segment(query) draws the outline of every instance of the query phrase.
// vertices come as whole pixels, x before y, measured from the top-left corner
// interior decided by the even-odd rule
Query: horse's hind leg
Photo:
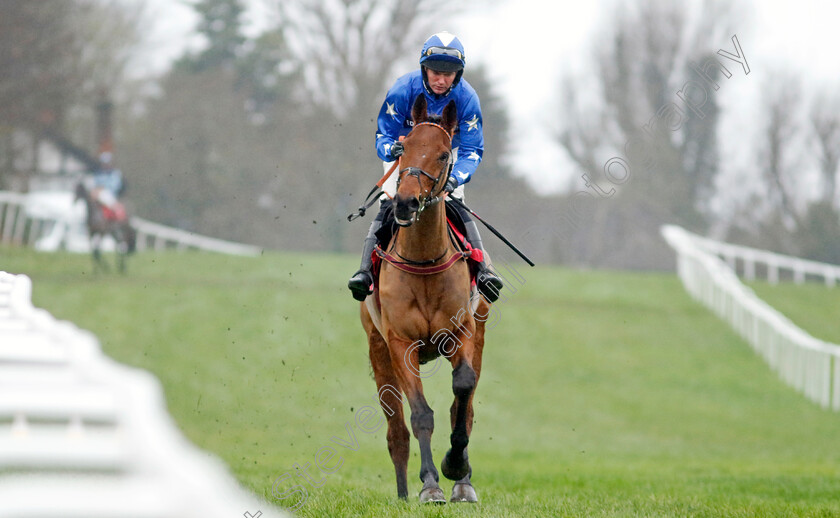
[[[410,435],[405,423],[400,387],[391,365],[390,354],[385,341],[371,322],[363,303],[362,318],[363,324],[368,334],[369,350],[370,359],[377,387],[378,397],[380,405],[387,418],[387,445],[395,469],[398,497],[407,500],[407,465],[409,457],[410,441]]]

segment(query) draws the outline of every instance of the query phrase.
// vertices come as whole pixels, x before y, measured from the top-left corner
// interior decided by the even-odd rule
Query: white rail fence
[[[84,227],[84,214],[72,202],[72,193],[61,192],[32,195],[0,191],[0,243],[23,245],[49,250],[63,248],[73,251],[86,251],[89,245]],[[260,254],[261,248],[204,236],[195,233],[157,224],[134,216],[131,221],[137,232],[137,250],[196,249],[234,255],[255,256]]]
[[[676,250],[678,274],[687,291],[733,327],[784,381],[824,408],[840,411],[840,345],[816,339],[795,325],[787,318],[756,296],[753,291],[741,283],[730,264],[740,259],[745,266],[744,271],[754,278],[756,263],[765,262],[770,282],[777,282],[779,269],[786,268],[793,272],[793,278],[804,281],[807,275],[821,276],[828,286],[834,286],[840,275],[839,267],[717,242],[695,235],[675,226],[665,226],[660,230],[670,246]],[[728,258],[730,265],[719,258],[718,253]]]
[[[834,287],[840,279],[840,266],[812,261],[762,250],[720,242],[699,236],[692,235],[695,244],[708,252],[723,258],[733,270],[741,269],[744,277],[749,281],[755,280],[757,276],[757,266],[761,266],[766,274],[767,281],[773,284],[779,283],[780,273],[789,272],[794,282],[798,284],[804,283],[808,278],[821,279],[827,287]]]
[[[139,518],[281,516],[285,514],[241,488],[220,461],[190,444],[181,434],[166,411],[160,383],[147,372],[122,366],[104,356],[95,337],[71,324],[55,320],[50,314],[31,305],[31,282],[27,277],[0,272],[0,517],[30,518],[61,517],[82,518],[128,517]]]

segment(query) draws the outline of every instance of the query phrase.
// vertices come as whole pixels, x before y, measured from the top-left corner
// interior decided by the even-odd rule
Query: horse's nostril
[[[420,205],[418,198],[414,197],[412,197],[412,198],[408,200],[407,205],[408,209],[412,212],[414,212],[418,210]]]

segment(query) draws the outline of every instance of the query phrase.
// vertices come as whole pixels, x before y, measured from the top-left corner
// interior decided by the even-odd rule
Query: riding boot
[[[361,262],[359,270],[351,277],[348,283],[348,287],[351,291],[354,298],[359,301],[364,301],[366,297],[372,293],[371,285],[373,284],[372,263],[372,254],[375,247],[378,243],[378,239],[375,234],[381,227],[386,212],[390,206],[390,203],[382,203],[378,214],[372,223],[369,229],[368,234],[364,241]]]
[[[503,287],[503,283],[500,277],[493,271],[489,256],[483,245],[476,222],[470,216],[469,212],[458,204],[452,204],[458,211],[464,223],[466,233],[466,237],[471,246],[481,250],[483,258],[478,265],[478,273],[476,277],[476,281],[479,292],[491,303],[495,302],[499,297],[499,293]]]

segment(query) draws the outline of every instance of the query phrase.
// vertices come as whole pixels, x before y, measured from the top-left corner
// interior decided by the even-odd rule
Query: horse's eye
[[[439,160],[442,162],[447,162],[448,160],[450,155],[449,152],[444,152],[440,155]]]

